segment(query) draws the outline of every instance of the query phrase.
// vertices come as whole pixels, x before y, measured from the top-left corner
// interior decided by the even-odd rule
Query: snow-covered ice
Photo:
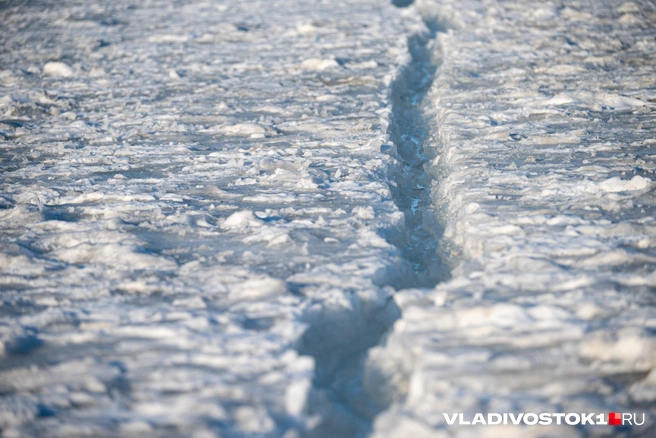
[[[412,269],[389,240],[403,233],[403,214],[396,208],[388,183],[396,160],[380,150],[386,142],[390,115],[389,88],[396,72],[409,58],[405,36],[422,30],[418,17],[403,17],[393,5],[372,1],[265,1],[43,2],[8,5],[2,10],[2,178],[0,222],[2,229],[2,355],[0,424],[6,436],[131,435],[293,436],[320,433],[337,408],[344,436],[368,424],[333,402],[329,390],[311,390],[313,378],[333,375],[347,356],[373,344],[399,313],[390,297]],[[332,351],[321,366],[312,358],[328,348]]]
[[[656,6],[650,0],[544,0],[529,7],[519,0],[227,0],[43,1],[0,4],[0,285],[0,428],[4,437],[49,436],[394,437],[572,435],[604,435],[609,429],[446,428],[441,412],[648,412],[649,425],[621,433],[649,436],[656,413],[656,226],[655,212]]]
[[[578,429],[561,426],[553,428],[447,427],[442,413],[513,412],[647,412],[648,424],[621,432],[633,436],[653,436],[656,407],[656,276],[655,161],[656,107],[656,7],[653,2],[578,1],[542,1],[529,7],[522,1],[441,1],[436,9],[430,1],[417,2],[425,17],[438,16],[452,28],[436,37],[442,63],[422,107],[431,134],[425,149],[431,158],[428,173],[433,177],[432,198],[445,232],[440,247],[452,269],[452,279],[431,290],[405,290],[394,296],[403,313],[383,343],[369,352],[364,387],[387,398],[392,405],[376,419],[374,437],[436,436],[603,436],[614,433],[606,426]]]

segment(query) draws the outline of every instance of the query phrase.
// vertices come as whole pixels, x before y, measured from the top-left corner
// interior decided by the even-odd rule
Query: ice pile
[[[651,436],[656,416],[656,221],[655,217],[656,103],[656,7],[650,1],[544,1],[529,5],[521,1],[467,1],[415,2],[425,16],[438,16],[453,29],[437,35],[442,62],[423,109],[432,136],[425,149],[431,155],[430,172],[434,177],[433,202],[445,229],[442,250],[453,267],[453,279],[430,290],[404,290],[394,297],[404,313],[382,345],[369,351],[364,387],[392,404],[376,421],[374,437],[507,436],[603,436],[615,432],[608,427],[589,428],[447,427],[442,413],[513,412],[647,412],[648,425],[622,432],[637,436]]]

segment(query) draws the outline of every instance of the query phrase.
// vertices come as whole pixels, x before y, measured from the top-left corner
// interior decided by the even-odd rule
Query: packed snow
[[[656,6],[651,0],[544,0],[530,6],[519,0],[187,0],[41,1],[0,3],[0,291],[0,428],[3,437],[116,436],[279,437],[605,436],[613,428],[460,428],[444,424],[443,412],[647,412],[648,425],[618,431],[629,436],[651,436],[656,416],[656,174]]]

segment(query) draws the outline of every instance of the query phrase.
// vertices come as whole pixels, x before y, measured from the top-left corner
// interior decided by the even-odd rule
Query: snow
[[[338,67],[340,65],[333,59],[322,59],[313,58],[305,60],[301,63],[301,68],[305,70],[314,71],[320,71],[332,68]]]
[[[73,71],[70,66],[64,63],[60,62],[47,62],[43,67],[43,76],[65,77],[69,77],[73,75]]]
[[[219,2],[190,0],[173,4],[161,0],[137,5],[130,1],[7,5],[2,12],[3,69],[0,90],[2,161],[0,227],[2,300],[0,326],[3,436],[49,436],[137,434],[191,436],[295,436],[321,433],[335,409],[328,390],[312,387],[320,368],[334,374],[334,365],[316,365],[320,345],[332,345],[345,351],[334,355],[338,361],[375,343],[396,316],[388,283],[401,281],[408,268],[398,249],[385,240],[404,225],[387,184],[397,160],[379,150],[388,141],[389,85],[409,55],[404,35],[423,29],[419,17],[403,17],[393,5],[373,0]],[[365,430],[368,422],[347,411],[340,417],[354,430]]]
[[[441,12],[452,29],[437,36],[441,63],[422,110],[432,134],[425,149],[431,158],[432,198],[445,232],[440,245],[446,262],[453,266],[452,278],[431,290],[415,289],[397,292],[395,300],[403,312],[382,344],[369,351],[365,372],[365,390],[387,397],[390,407],[375,419],[373,437],[402,437],[415,432],[424,436],[505,436],[544,433],[549,436],[604,434],[604,429],[554,432],[537,428],[507,430],[447,427],[441,412],[587,412],[628,411],[645,412],[652,423],[629,433],[641,436],[653,427],[654,401],[650,376],[656,366],[653,329],[656,321],[653,298],[654,246],[654,212],[653,87],[656,81],[651,64],[656,50],[653,3],[645,2],[542,2],[534,9],[518,1],[440,1],[437,9],[428,1],[416,2],[424,17]]]
[[[646,412],[653,423],[656,391],[654,173],[656,10],[648,0],[623,3],[608,0],[544,1],[530,7],[518,0],[311,0],[88,2],[17,2],[2,7],[0,94],[0,424],[3,436],[53,436],[390,437],[578,435],[575,429],[446,429],[442,412]]]

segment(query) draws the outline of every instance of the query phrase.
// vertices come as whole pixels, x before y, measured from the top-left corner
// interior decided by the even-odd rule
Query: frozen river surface
[[[656,412],[656,6],[652,0],[544,0],[530,5],[520,0],[418,0],[414,2],[378,0],[153,0],[145,1],[20,0],[0,2],[0,427],[2,437],[319,437],[434,438],[456,436],[654,436]],[[442,413],[513,412],[612,412],[646,412],[646,425],[614,429],[607,426],[447,426]]]

